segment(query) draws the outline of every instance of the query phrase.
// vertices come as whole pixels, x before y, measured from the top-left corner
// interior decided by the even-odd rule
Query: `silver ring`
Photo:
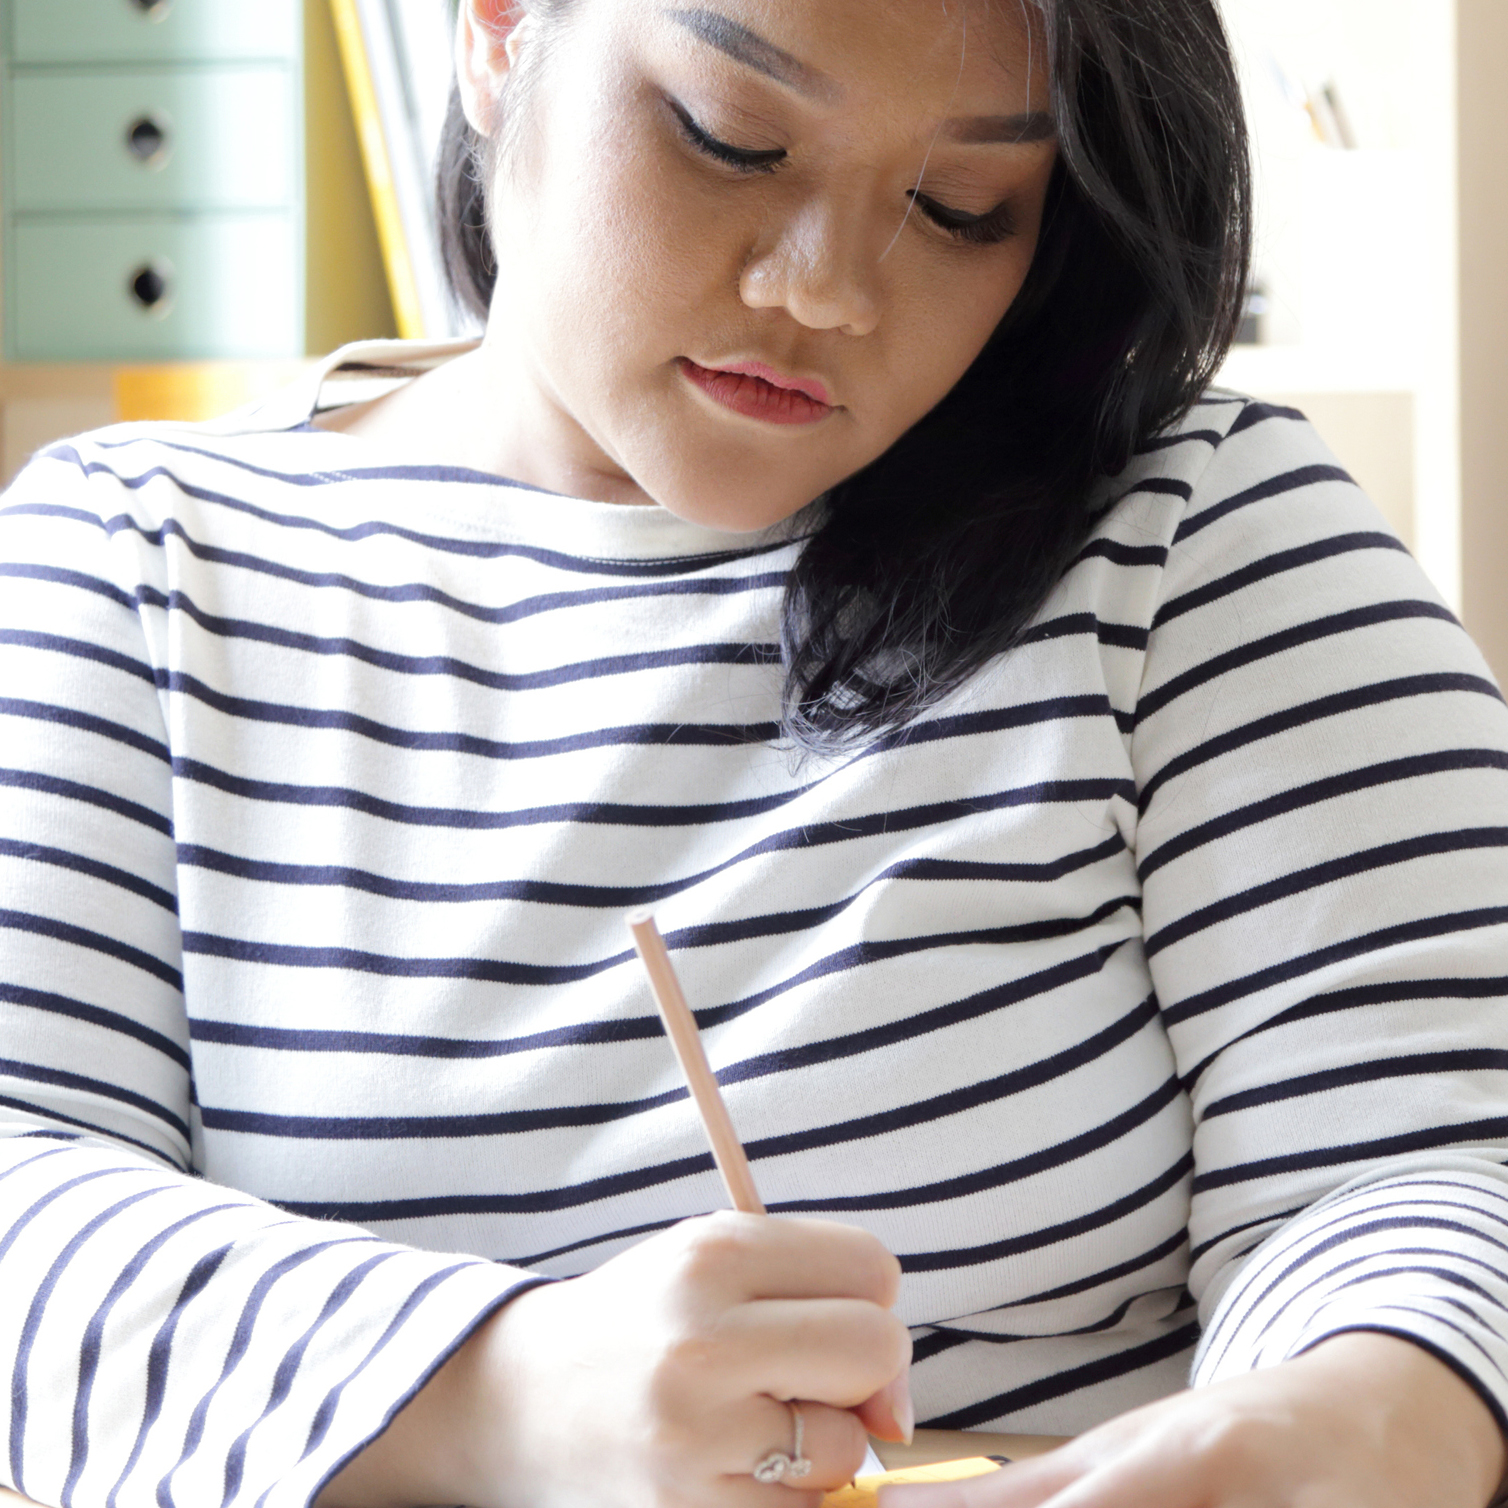
[[[755,1465],[752,1473],[756,1481],[768,1484],[781,1482],[787,1479],[798,1480],[807,1476],[812,1468],[812,1462],[803,1456],[804,1420],[797,1403],[786,1401],[793,1417],[794,1437],[792,1449],[789,1454],[779,1450],[771,1451]]]

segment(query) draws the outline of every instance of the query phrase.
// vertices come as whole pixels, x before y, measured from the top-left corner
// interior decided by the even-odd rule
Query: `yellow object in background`
[[[356,0],[330,0],[346,81],[367,178],[371,204],[386,267],[390,295],[400,338],[422,338],[426,333],[417,280],[404,224],[371,66]]]
[[[302,363],[207,362],[119,367],[112,375],[116,417],[122,421],[155,420],[199,421],[216,418],[273,392],[297,378],[304,368]]]
[[[875,1508],[880,1487],[908,1483],[932,1483],[957,1480],[985,1474],[999,1468],[999,1462],[982,1457],[964,1459],[907,1467],[876,1475],[861,1477],[847,1487],[825,1494],[821,1508]]]

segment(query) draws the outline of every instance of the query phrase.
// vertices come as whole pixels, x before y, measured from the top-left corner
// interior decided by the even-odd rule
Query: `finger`
[[[667,1239],[680,1247],[681,1274],[695,1285],[723,1293],[731,1303],[763,1298],[829,1297],[862,1299],[888,1309],[899,1294],[900,1264],[871,1233],[831,1222],[790,1218],[771,1218],[723,1211],[681,1223],[664,1237],[642,1244],[640,1251]]]
[[[725,1477],[718,1481],[715,1496],[716,1508],[821,1508],[822,1489],[758,1483],[749,1474]],[[711,1508],[704,1492],[694,1499],[688,1499],[688,1508]]]
[[[1059,1508],[1058,1494],[1084,1476],[1083,1464],[1071,1462],[1058,1451],[1036,1460],[1012,1465],[995,1472],[949,1482],[898,1485],[881,1488],[879,1508],[1033,1508],[1050,1503]],[[1167,1508],[1159,1502],[1156,1508]]]
[[[832,1490],[849,1482],[862,1464],[867,1443],[864,1428],[851,1412],[808,1401],[797,1402],[802,1422],[801,1456],[812,1464],[805,1477],[786,1476],[781,1485],[798,1490],[818,1489]],[[737,1428],[726,1432],[727,1450],[720,1461],[725,1474],[751,1476],[757,1464],[778,1452],[795,1458],[795,1417],[790,1406],[770,1398],[753,1399],[753,1407],[742,1409]]]
[[[890,1312],[871,1303],[852,1299],[810,1299],[802,1300],[759,1300],[728,1311],[718,1328],[720,1345],[730,1370],[729,1377],[741,1390],[785,1397],[809,1398],[842,1408],[855,1408],[899,1376],[910,1360],[911,1340],[905,1326]]]
[[[909,1389],[909,1366],[883,1388],[855,1407],[854,1412],[869,1433],[883,1440],[910,1444],[914,1436],[915,1412]]]

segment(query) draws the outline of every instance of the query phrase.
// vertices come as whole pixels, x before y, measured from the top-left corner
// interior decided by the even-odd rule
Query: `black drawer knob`
[[[171,154],[170,125],[162,116],[145,114],[128,123],[125,134],[125,143],[128,151],[135,160],[145,166],[159,168],[165,164]]]
[[[172,0],[127,0],[128,5],[148,19],[155,20],[163,20],[171,9]]]
[[[129,276],[129,288],[132,297],[140,309],[156,317],[164,317],[171,307],[173,286],[173,268],[163,260],[154,260],[138,266]]]

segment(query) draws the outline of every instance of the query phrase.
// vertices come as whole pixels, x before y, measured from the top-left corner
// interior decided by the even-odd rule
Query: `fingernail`
[[[909,1389],[909,1366],[887,1385],[885,1392],[892,1416],[907,1445],[912,1442],[915,1429],[915,1412]]]

